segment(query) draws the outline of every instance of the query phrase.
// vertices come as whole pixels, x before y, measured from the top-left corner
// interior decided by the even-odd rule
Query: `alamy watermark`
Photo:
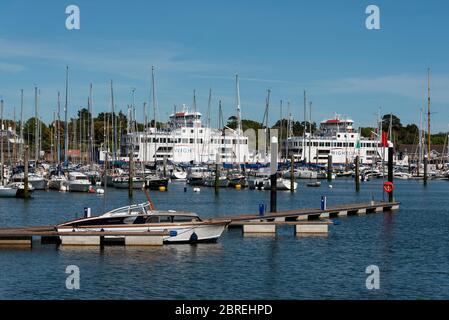
[[[370,5],[366,7],[365,13],[370,15],[366,18],[365,22],[365,25],[368,30],[380,30],[380,10],[378,6],[374,5]]]
[[[367,278],[365,283],[368,290],[376,290],[380,289],[380,270],[378,266],[374,265],[369,265],[371,266],[366,267],[365,273],[370,275]]]
[[[66,279],[65,284],[67,289],[70,290],[79,290],[80,288],[80,270],[78,266],[74,265],[70,265],[66,267],[65,274],[69,274]]]
[[[65,25],[68,30],[79,30],[80,28],[80,10],[78,6],[76,5],[70,5],[66,7],[65,13],[69,15],[66,19]]]

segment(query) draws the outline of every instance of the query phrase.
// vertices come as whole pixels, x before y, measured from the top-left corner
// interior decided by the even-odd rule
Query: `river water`
[[[395,181],[395,198],[402,203],[400,210],[393,213],[376,213],[337,219],[339,224],[331,225],[328,236],[295,237],[292,226],[279,227],[275,236],[243,236],[240,229],[226,230],[216,244],[166,245],[161,247],[139,248],[112,246],[83,248],[43,245],[35,240],[32,249],[0,248],[0,299],[274,299],[449,299],[449,293],[449,181],[432,181],[426,186],[417,181]],[[106,195],[67,193],[48,191],[36,192],[32,200],[12,199],[0,199],[0,227],[43,225],[54,224],[81,216],[85,207],[91,207],[94,215],[130,203],[145,202],[145,195],[137,189],[131,202],[126,190],[107,190]],[[151,192],[156,208],[194,211],[204,218],[244,213],[257,213],[260,202],[269,205],[269,191],[222,189],[217,197],[213,189],[203,188],[196,194],[189,186],[184,193],[184,183],[171,183],[167,192]],[[319,207],[322,194],[327,196],[328,205],[383,200],[382,181],[362,182],[360,193],[356,193],[353,180],[340,179],[332,182],[332,189],[325,180],[319,188],[307,188],[302,180],[296,192],[278,192],[278,210],[306,207]],[[366,289],[366,268],[371,265],[379,266],[380,273],[380,290]],[[80,290],[66,289],[66,268],[70,264],[80,269]]]

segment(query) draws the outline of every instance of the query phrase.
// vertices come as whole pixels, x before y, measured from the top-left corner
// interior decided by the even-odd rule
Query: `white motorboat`
[[[91,184],[87,176],[79,172],[78,172],[72,171],[74,172],[69,172],[67,185],[68,189],[68,191],[73,192],[88,192],[91,185]]]
[[[121,176],[113,179],[113,185],[115,188],[124,189],[128,189],[129,187],[129,176]],[[142,177],[133,177],[132,180],[132,188],[135,189],[142,189],[145,185],[145,179]]]
[[[408,173],[400,172],[395,172],[393,173],[394,179],[405,180],[407,180],[412,178],[412,175]]]
[[[277,190],[292,190],[292,186],[294,191],[295,189],[296,191],[298,183],[296,182],[293,183],[293,187],[290,180],[289,179],[277,178],[276,182],[276,186]],[[264,189],[267,190],[271,189],[271,181],[269,178],[264,180]]]
[[[150,203],[144,203],[140,204],[127,206],[113,210],[96,217],[89,217],[71,221],[57,225],[56,228],[58,233],[89,232],[169,232],[164,238],[164,242],[169,243],[208,242],[214,242],[220,237],[225,228],[230,222],[230,220],[203,220],[196,214],[191,212],[159,211],[150,208]],[[120,238],[120,236],[111,236],[109,237]]]
[[[45,190],[47,186],[47,182],[44,178],[39,175],[35,173],[29,173],[28,176],[28,183],[32,185],[35,190]],[[24,182],[24,173],[22,172],[20,173],[14,174],[11,178],[11,182]]]
[[[19,198],[23,198],[24,197],[25,185],[23,182],[12,182],[5,186],[14,190],[15,190],[15,197]],[[29,183],[28,184],[28,195],[31,195],[34,191],[35,190],[33,186]]]
[[[49,190],[50,189],[57,190],[60,191],[62,186],[67,187],[68,183],[68,182],[67,178],[63,175],[53,175],[50,179],[48,183]]]
[[[228,187],[230,183],[230,182],[226,176],[220,175],[218,178],[218,187],[223,188]],[[210,187],[215,187],[216,181],[216,179],[215,174],[211,174],[210,176],[204,179],[204,185]]]
[[[17,191],[17,189],[10,187],[0,185],[0,198],[9,198],[16,197]]]
[[[187,178],[187,172],[186,172],[182,170],[174,168],[176,169],[171,173],[170,177],[171,179],[179,181],[185,181]]]

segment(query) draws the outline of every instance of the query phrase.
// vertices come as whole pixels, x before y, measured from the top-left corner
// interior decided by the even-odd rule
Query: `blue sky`
[[[394,112],[404,123],[419,122],[419,109],[426,105],[426,73],[429,66],[432,70],[432,125],[435,131],[447,131],[449,123],[449,50],[447,14],[449,7],[448,1],[354,1],[264,1],[193,1],[105,1],[15,1],[0,2],[0,95],[5,101],[5,116],[12,119],[14,106],[18,114],[21,88],[25,90],[25,118],[33,115],[34,85],[41,89],[41,107],[44,120],[50,121],[56,108],[57,90],[64,92],[65,65],[70,66],[69,114],[74,115],[80,106],[86,106],[89,83],[94,86],[94,114],[109,109],[109,81],[113,79],[117,106],[123,110],[131,103],[131,89],[136,88],[137,117],[142,117],[142,103],[150,100],[151,65],[155,66],[159,118],[166,119],[174,105],[192,104],[193,89],[197,91],[199,111],[206,112],[209,87],[213,90],[213,125],[217,122],[218,99],[222,100],[226,118],[235,113],[234,73],[240,74],[242,117],[262,121],[266,91],[272,89],[271,121],[279,118],[280,100],[284,100],[284,113],[289,100],[294,119],[302,119],[302,91],[306,89],[313,103],[312,120],[320,121],[336,113],[351,116],[358,125],[373,125],[379,106],[383,113]],[[65,28],[65,7],[71,4],[79,5],[81,13],[81,29],[70,31]],[[381,13],[381,30],[366,30],[365,25],[365,8],[370,4],[379,5]]]

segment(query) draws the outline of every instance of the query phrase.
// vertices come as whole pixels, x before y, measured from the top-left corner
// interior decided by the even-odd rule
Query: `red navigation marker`
[[[388,181],[384,183],[383,188],[385,192],[390,193],[393,191],[394,187],[393,183]]]

